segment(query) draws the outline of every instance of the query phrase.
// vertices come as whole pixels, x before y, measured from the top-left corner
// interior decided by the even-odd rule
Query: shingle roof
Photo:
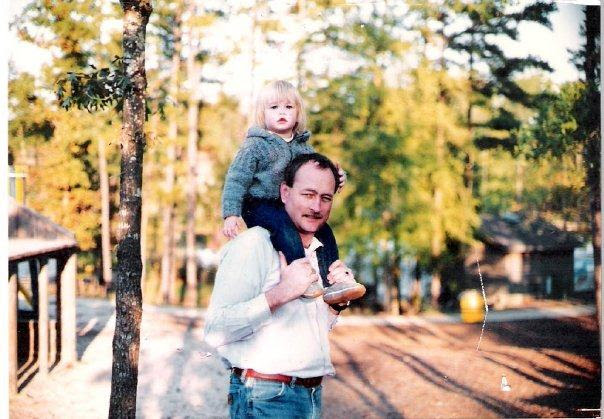
[[[18,204],[13,198],[9,198],[9,261],[14,261],[38,255],[42,255],[66,249],[76,249],[78,246],[74,235],[68,230],[53,222],[47,218],[27,207]]]
[[[531,252],[571,251],[582,244],[577,236],[559,229],[551,223],[539,218],[530,220],[520,214],[515,213],[499,216],[485,214],[481,216],[482,223],[477,235],[486,243],[503,248],[511,252],[518,252],[522,253]]]

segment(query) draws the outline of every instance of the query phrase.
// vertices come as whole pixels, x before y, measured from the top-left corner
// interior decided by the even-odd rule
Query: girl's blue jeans
[[[282,203],[276,200],[247,199],[243,205],[242,217],[249,228],[259,226],[267,229],[270,233],[271,241],[276,250],[283,252],[288,264],[297,259],[305,257],[304,249],[298,231],[285,210]],[[339,258],[337,245],[332,229],[325,223],[317,232],[315,236],[323,245],[317,252],[320,273],[324,286],[328,287],[327,276],[330,264]]]
[[[261,380],[254,378],[247,378],[243,382],[239,376],[231,374],[228,398],[230,417],[239,419],[250,418],[300,418],[317,419],[321,417],[321,385],[310,388],[273,381]]]

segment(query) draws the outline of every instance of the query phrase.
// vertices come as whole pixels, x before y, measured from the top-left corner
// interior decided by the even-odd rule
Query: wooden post
[[[28,320],[28,329],[29,339],[28,358],[26,364],[22,366],[23,370],[28,369],[33,365],[38,354],[36,354],[36,326],[35,324],[39,316],[39,301],[38,278],[39,267],[38,263],[38,259],[30,259],[28,262],[32,294],[32,306],[35,320]]]
[[[47,376],[49,367],[48,362],[48,329],[49,325],[48,300],[48,262],[46,258],[40,260],[40,270],[38,276],[38,291],[39,295],[38,318],[38,359],[39,373],[41,377]]]
[[[30,259],[29,262],[29,269],[31,282],[32,296],[32,308],[36,316],[38,315],[39,300],[38,285],[38,281],[37,277],[38,273],[38,268],[37,259]]]
[[[18,368],[17,335],[17,328],[18,304],[17,291],[18,293],[16,265],[10,265],[8,291],[8,347],[9,353],[8,357],[9,365],[9,390],[10,394],[15,394],[17,391],[17,372]]]
[[[49,321],[49,362],[50,368],[54,367],[57,360],[57,355],[58,350],[57,345],[57,320],[50,318]]]
[[[77,255],[74,253],[59,262],[59,266],[62,267],[59,278],[60,283],[59,288],[59,299],[58,307],[60,311],[58,314],[59,320],[61,347],[60,359],[62,364],[69,365],[76,361],[77,357],[76,348],[76,265]]]

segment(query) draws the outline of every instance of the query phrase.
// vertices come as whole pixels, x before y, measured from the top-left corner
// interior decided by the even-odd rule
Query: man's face
[[[294,182],[292,188],[282,183],[281,188],[281,199],[285,206],[286,211],[301,235],[312,235],[328,220],[332,204],[335,187],[335,180],[333,174],[329,168],[323,169],[319,167],[316,162],[310,161],[300,167],[295,176]]]

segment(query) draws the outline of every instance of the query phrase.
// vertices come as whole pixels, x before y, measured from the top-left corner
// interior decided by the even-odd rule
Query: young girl
[[[224,220],[223,233],[231,239],[239,233],[242,217],[248,227],[259,226],[266,228],[271,234],[271,240],[276,250],[283,252],[288,263],[305,256],[304,249],[298,232],[282,206],[279,190],[285,168],[293,158],[301,154],[314,153],[313,148],[307,143],[311,133],[305,130],[306,122],[306,114],[303,102],[297,90],[288,81],[275,81],[265,86],[257,98],[255,120],[256,126],[249,129],[247,136],[230,167],[226,176],[222,199],[222,213]],[[326,288],[328,284],[326,280],[330,264],[339,258],[337,245],[331,228],[325,223],[316,233],[316,237],[323,245],[324,258],[319,258],[320,275]],[[348,287],[345,291],[333,289],[331,303],[336,299],[340,302],[360,297],[361,286],[364,295],[364,287],[358,283],[359,287]],[[303,295],[308,298],[314,298],[325,293],[315,282]],[[339,167],[340,179],[337,180],[340,189],[346,180],[345,172]],[[324,299],[328,300],[329,289],[326,289]]]

